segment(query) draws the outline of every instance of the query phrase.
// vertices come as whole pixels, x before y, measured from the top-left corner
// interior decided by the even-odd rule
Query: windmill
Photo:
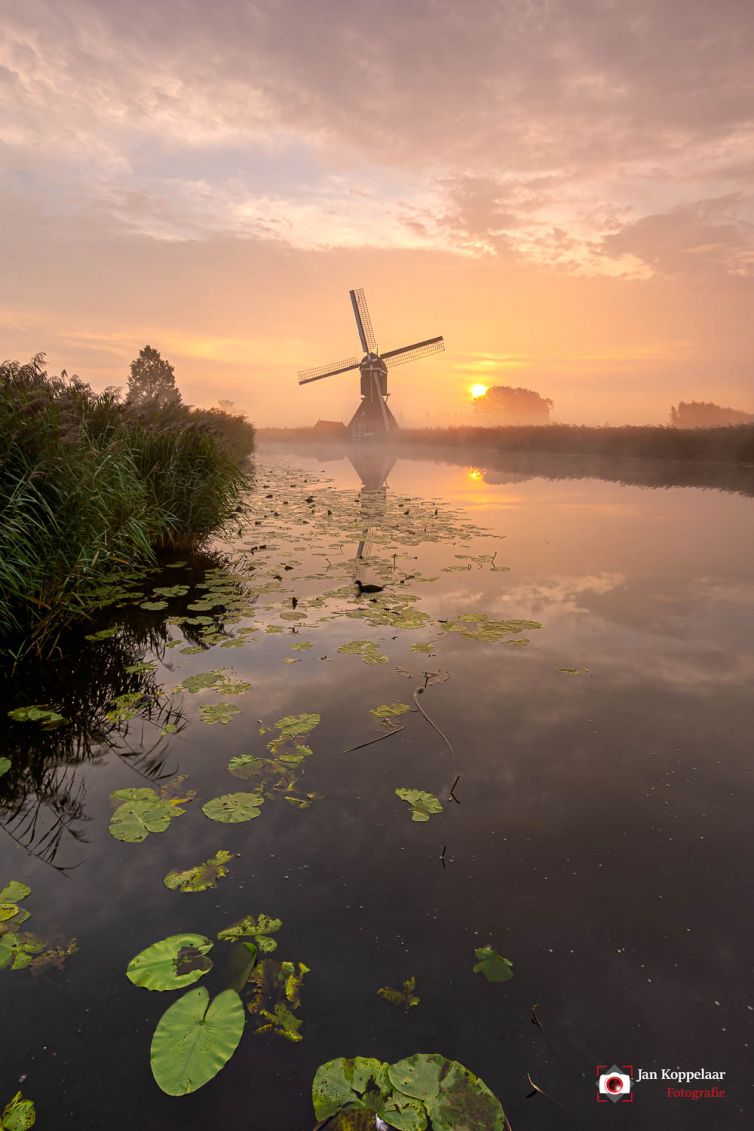
[[[355,356],[330,365],[299,371],[298,380],[301,385],[353,370],[360,370],[361,401],[347,428],[353,438],[384,435],[397,429],[398,425],[387,403],[388,396],[387,385],[388,370],[445,349],[442,335],[380,354],[374,333],[363,289],[356,289],[349,292],[362,348],[366,353],[361,359]]]

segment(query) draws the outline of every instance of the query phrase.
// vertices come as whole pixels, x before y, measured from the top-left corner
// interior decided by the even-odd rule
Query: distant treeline
[[[678,406],[671,407],[670,414],[670,425],[677,428],[707,428],[754,423],[754,415],[734,408],[721,406],[711,402],[692,402],[679,402]]]
[[[193,547],[201,543],[234,513],[248,479],[239,462],[254,449],[254,428],[241,416],[183,405],[169,365],[146,346],[154,380],[140,383],[146,351],[133,363],[127,398],[113,388],[98,394],[77,377],[48,375],[42,354],[26,364],[11,361],[0,364],[0,652],[49,651],[63,625],[88,609],[94,592],[118,572],[152,560],[161,547]]]
[[[513,426],[501,428],[455,427],[440,429],[404,429],[396,434],[397,442],[403,445],[441,445],[500,450],[612,456],[631,456],[656,459],[689,460],[717,460],[736,463],[754,463],[754,424],[719,428],[689,429],[655,426],[594,427],[580,425],[554,424],[547,426]]]
[[[551,399],[542,397],[538,392],[524,387],[500,386],[490,386],[485,393],[474,400],[472,408],[480,426],[549,425],[553,403]]]

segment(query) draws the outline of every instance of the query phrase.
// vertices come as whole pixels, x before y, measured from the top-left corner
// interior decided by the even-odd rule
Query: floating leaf
[[[197,981],[212,968],[212,960],[207,956],[214,944],[207,936],[184,933],[167,937],[151,945],[131,959],[126,970],[127,978],[136,985],[150,990],[161,991],[185,987]]]
[[[0,891],[0,901],[5,902],[16,903],[28,897],[31,893],[31,889],[25,884],[19,881],[12,881]]]
[[[387,1076],[387,1065],[373,1058],[357,1057],[353,1058],[338,1058],[325,1063],[317,1069],[312,1086],[312,1100],[317,1120],[323,1121],[337,1114],[340,1110],[353,1103],[362,1104],[366,1093],[373,1093],[378,1101],[390,1091],[390,1082]],[[375,1104],[372,1108],[371,1116],[373,1127]]]
[[[4,756],[0,756],[0,777],[6,773],[10,770],[11,766],[11,760]]]
[[[157,587],[153,590],[153,594],[162,597],[178,597],[185,596],[189,591],[189,586],[187,585],[177,584],[173,586],[169,586]]]
[[[243,780],[247,780],[257,774],[268,764],[265,759],[251,755],[236,755],[231,758],[228,763],[228,771],[234,776]]]
[[[338,653],[358,655],[366,664],[380,664],[389,662],[388,657],[381,653],[376,644],[371,641],[365,640],[360,640],[341,645],[338,649]]]
[[[0,1114],[0,1127],[6,1131],[27,1131],[34,1126],[36,1119],[35,1105],[32,1100],[23,1098],[22,1092],[18,1091],[5,1106]]]
[[[160,611],[166,608],[169,603],[165,600],[148,600],[140,603],[140,608],[150,611]]]
[[[543,626],[540,622],[525,620],[496,620],[483,613],[465,613],[456,618],[440,622],[440,628],[445,632],[452,632],[470,639],[491,642],[497,642],[510,635],[520,634],[525,631],[539,629]]]
[[[494,950],[491,945],[476,948],[475,955],[478,961],[473,968],[473,973],[481,973],[489,982],[503,982],[513,978],[512,963]]]
[[[33,934],[25,932],[13,932],[9,931],[0,935],[0,969],[20,970],[30,966],[35,955],[39,954],[45,950],[45,944],[44,940]]]
[[[275,727],[278,733],[267,743],[268,747],[274,754],[280,746],[290,739],[301,737],[309,733],[319,725],[321,717],[318,713],[304,713],[287,716],[277,720]]]
[[[211,725],[220,723],[225,724],[229,723],[234,716],[240,712],[240,708],[236,705],[225,703],[217,703],[219,704],[205,705],[201,708],[200,715],[202,722]]]
[[[411,806],[411,819],[415,822],[427,822],[431,815],[442,812],[442,805],[438,798],[431,794],[421,790],[406,788],[400,788],[395,790],[396,795]]]
[[[389,1003],[401,1006],[407,1011],[411,1008],[417,1006],[421,1001],[420,997],[414,994],[416,980],[413,976],[403,982],[403,989],[399,990],[386,986],[381,987],[377,990],[377,994]]]
[[[68,723],[67,719],[56,711],[44,705],[37,704],[8,711],[8,717],[15,721],[22,722],[41,722],[43,730],[51,730]]]
[[[234,853],[224,850],[219,850],[209,860],[183,871],[170,871],[165,877],[163,883],[171,890],[186,892],[202,892],[217,886],[217,880],[227,875],[227,869],[225,865],[233,858]]]
[[[578,675],[589,674],[590,669],[581,667],[577,668],[562,667],[558,669],[561,673],[578,676]]]
[[[120,630],[119,626],[103,629],[85,636],[85,639],[92,641],[101,641],[109,639],[118,634]]]
[[[265,799],[263,794],[250,792],[238,792],[222,795],[207,802],[202,807],[203,813],[212,820],[222,823],[241,823],[258,817],[261,813],[261,807]]]
[[[231,940],[248,938],[254,941],[259,951],[266,954],[274,952],[277,947],[277,941],[269,936],[277,932],[282,927],[282,921],[261,914],[256,918],[251,915],[247,915],[237,922],[218,932],[217,939],[222,940]]]
[[[189,991],[168,1008],[159,1021],[152,1040],[150,1058],[153,1075],[160,1089],[169,1095],[184,1095],[195,1091],[214,1077],[233,1055],[240,1041],[244,1026],[244,1009],[238,993],[232,989],[226,989],[210,1002],[208,991],[202,986]]]
[[[387,719],[392,717],[399,716],[411,710],[410,705],[400,702],[396,702],[391,704],[384,704],[370,710],[370,713],[378,719]]]
[[[302,1022],[293,1011],[300,1006],[302,982],[309,969],[305,964],[299,962],[297,971],[295,963],[265,958],[255,967],[249,979],[252,988],[252,996],[247,1005],[249,1013],[256,1016],[262,1023],[258,1024],[255,1031],[259,1033],[273,1032],[293,1042],[302,1040],[301,1030]]]
[[[32,976],[37,976],[50,967],[60,970],[64,969],[65,961],[78,951],[78,941],[74,938],[63,944],[47,949],[33,957],[29,965]]]
[[[114,812],[110,820],[109,831],[114,838],[129,843],[140,843],[151,833],[164,832],[175,818],[186,812],[178,804],[178,799],[169,800],[159,796],[153,789],[144,787],[116,790],[111,794],[112,800],[121,802]],[[191,799],[182,797],[181,801]]]
[[[248,980],[257,958],[257,948],[254,943],[246,940],[235,940],[230,943],[227,960],[227,966],[230,977],[229,985],[240,994]]]
[[[313,646],[311,642],[307,641],[303,641],[301,642],[295,643],[291,646],[292,650],[297,651],[305,651],[311,649]]]
[[[507,1121],[500,1103],[485,1083],[459,1063],[441,1058],[444,1063],[440,1073],[438,1094],[427,1099],[426,1106],[433,1131],[458,1131],[461,1127],[466,1131],[506,1131]]]
[[[142,674],[155,671],[157,666],[156,662],[152,661],[143,661],[145,662],[136,663],[129,665],[124,669],[127,674]]]

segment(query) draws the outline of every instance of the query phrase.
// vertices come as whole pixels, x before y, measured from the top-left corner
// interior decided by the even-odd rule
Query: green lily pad
[[[310,650],[313,646],[311,642],[307,641],[302,641],[291,645],[291,649],[294,651],[305,651]]]
[[[9,931],[0,935],[0,969],[20,970],[30,966],[35,956],[45,951],[45,941],[32,933]]]
[[[585,674],[589,674],[590,670],[582,667],[576,668],[560,667],[562,668],[557,669],[562,673],[571,675],[576,676]]]
[[[260,772],[267,764],[266,759],[251,755],[236,755],[229,760],[227,768],[232,775],[243,780],[247,780]]]
[[[438,798],[431,794],[421,790],[406,788],[400,788],[395,790],[396,795],[411,806],[411,821],[423,823],[428,821],[431,815],[442,812],[443,807]]]
[[[293,1042],[298,1042],[303,1039],[300,1030],[303,1022],[294,1012],[300,1005],[303,979],[310,969],[303,963],[296,964],[288,961],[281,962],[266,957],[254,969],[249,979],[253,991],[247,1006],[249,1013],[257,1017],[258,1023],[255,1030],[259,1034],[271,1032]]]
[[[217,881],[227,875],[227,869],[225,865],[233,858],[234,853],[221,849],[207,861],[183,871],[170,871],[165,877],[163,883],[171,890],[186,892],[202,892],[217,886]]]
[[[248,915],[218,933],[217,938],[221,940],[252,939],[260,952],[267,954],[274,952],[277,947],[277,941],[269,936],[280,930],[283,921],[261,914],[255,919],[253,915]]]
[[[156,662],[152,661],[145,661],[129,665],[124,669],[127,674],[142,674],[155,671],[157,666]]]
[[[234,716],[240,712],[240,708],[237,705],[225,703],[219,703],[217,704],[205,705],[201,708],[200,715],[202,722],[209,725],[220,724],[227,724]]]
[[[392,1004],[401,1006],[406,1010],[420,1005],[421,998],[414,993],[416,982],[415,975],[404,981],[402,990],[398,990],[392,987],[386,986],[380,987],[377,991],[378,996]]]
[[[4,902],[17,903],[26,898],[31,894],[31,889],[24,883],[17,881],[12,881],[0,891],[0,901]]]
[[[301,737],[309,733],[318,726],[322,717],[316,713],[304,713],[286,716],[277,720],[275,727],[278,733],[267,744],[269,749],[274,752],[284,743],[289,740]]]
[[[227,673],[225,669],[216,669],[207,672],[199,673],[186,677],[178,686],[176,690],[184,690],[194,694],[207,689],[215,690],[222,686],[227,678]]]
[[[34,1126],[36,1119],[36,1113],[35,1106],[32,1100],[24,1098],[19,1090],[5,1106],[0,1114],[0,1127],[5,1131],[27,1131]]]
[[[85,636],[85,639],[92,641],[101,641],[109,639],[118,634],[120,630],[120,626],[114,626],[114,627],[103,629]]]
[[[507,1122],[500,1103],[488,1087],[470,1071],[456,1061],[445,1061],[440,1074],[438,1093],[426,1099],[426,1109],[431,1121],[432,1131],[457,1131],[462,1127],[467,1131],[506,1131]]]
[[[4,756],[0,756],[0,777],[6,773],[10,770],[12,762],[9,758]]]
[[[366,640],[358,640],[340,646],[337,650],[340,653],[357,655],[364,663],[371,664],[380,664],[389,662],[388,657],[382,653],[374,642]]]
[[[67,719],[56,711],[44,705],[32,705],[14,709],[7,712],[9,719],[20,722],[40,722],[43,730],[51,730],[68,723]]]
[[[478,962],[473,966],[473,973],[481,973],[489,982],[503,982],[513,978],[512,963],[494,950],[491,945],[476,948],[475,953]]]
[[[525,631],[540,629],[543,624],[534,621],[509,619],[505,620],[496,620],[483,613],[465,613],[455,618],[440,622],[440,629],[447,633],[454,633],[470,639],[489,642],[498,642],[508,636],[519,634]]]
[[[265,799],[263,794],[250,792],[238,792],[222,795],[207,802],[202,807],[203,813],[212,820],[222,823],[241,823],[258,817],[261,813],[261,807]]]
[[[376,1101],[371,1107],[372,1126],[374,1126],[374,1113],[379,1102],[390,1090],[391,1085],[387,1075],[387,1065],[373,1058],[356,1057],[352,1058],[338,1058],[325,1063],[317,1069],[312,1086],[312,1100],[317,1120],[323,1121],[337,1114],[342,1108],[355,1103],[363,1105],[366,1093],[372,1092]]]
[[[378,719],[387,719],[392,717],[399,716],[411,710],[410,705],[400,702],[396,702],[391,704],[384,704],[370,710],[370,713]]]
[[[185,987],[197,981],[212,968],[213,962],[207,955],[214,945],[212,941],[203,935],[184,933],[167,937],[151,945],[130,960],[125,974],[133,984],[151,990],[162,991]]]
[[[168,602],[165,600],[146,600],[140,604],[140,608],[150,611],[160,611],[167,608]]]
[[[180,584],[177,584],[173,586],[156,587],[153,591],[154,595],[162,597],[176,597],[185,596],[189,591],[189,586]]]
[[[225,989],[210,1002],[208,990],[202,986],[189,991],[168,1008],[158,1023],[151,1043],[150,1062],[156,1084],[168,1095],[184,1095],[195,1091],[213,1078],[230,1059],[239,1044],[244,1029],[244,1008],[238,993],[232,989]]]
[[[151,833],[164,832],[173,820],[186,812],[178,803],[191,798],[180,798],[168,799],[161,797],[150,787],[115,790],[111,795],[113,800],[120,803],[112,815],[109,826],[109,831],[114,838],[129,843],[140,843]]]

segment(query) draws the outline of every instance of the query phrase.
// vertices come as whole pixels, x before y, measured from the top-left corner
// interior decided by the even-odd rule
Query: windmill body
[[[364,439],[385,436],[398,429],[398,425],[388,405],[388,373],[391,368],[429,355],[444,349],[443,337],[439,336],[380,354],[363,290],[357,289],[349,292],[362,348],[365,352],[361,359],[357,356],[329,365],[298,372],[299,384],[306,384],[350,371],[359,370],[361,401],[348,427],[351,438]]]

